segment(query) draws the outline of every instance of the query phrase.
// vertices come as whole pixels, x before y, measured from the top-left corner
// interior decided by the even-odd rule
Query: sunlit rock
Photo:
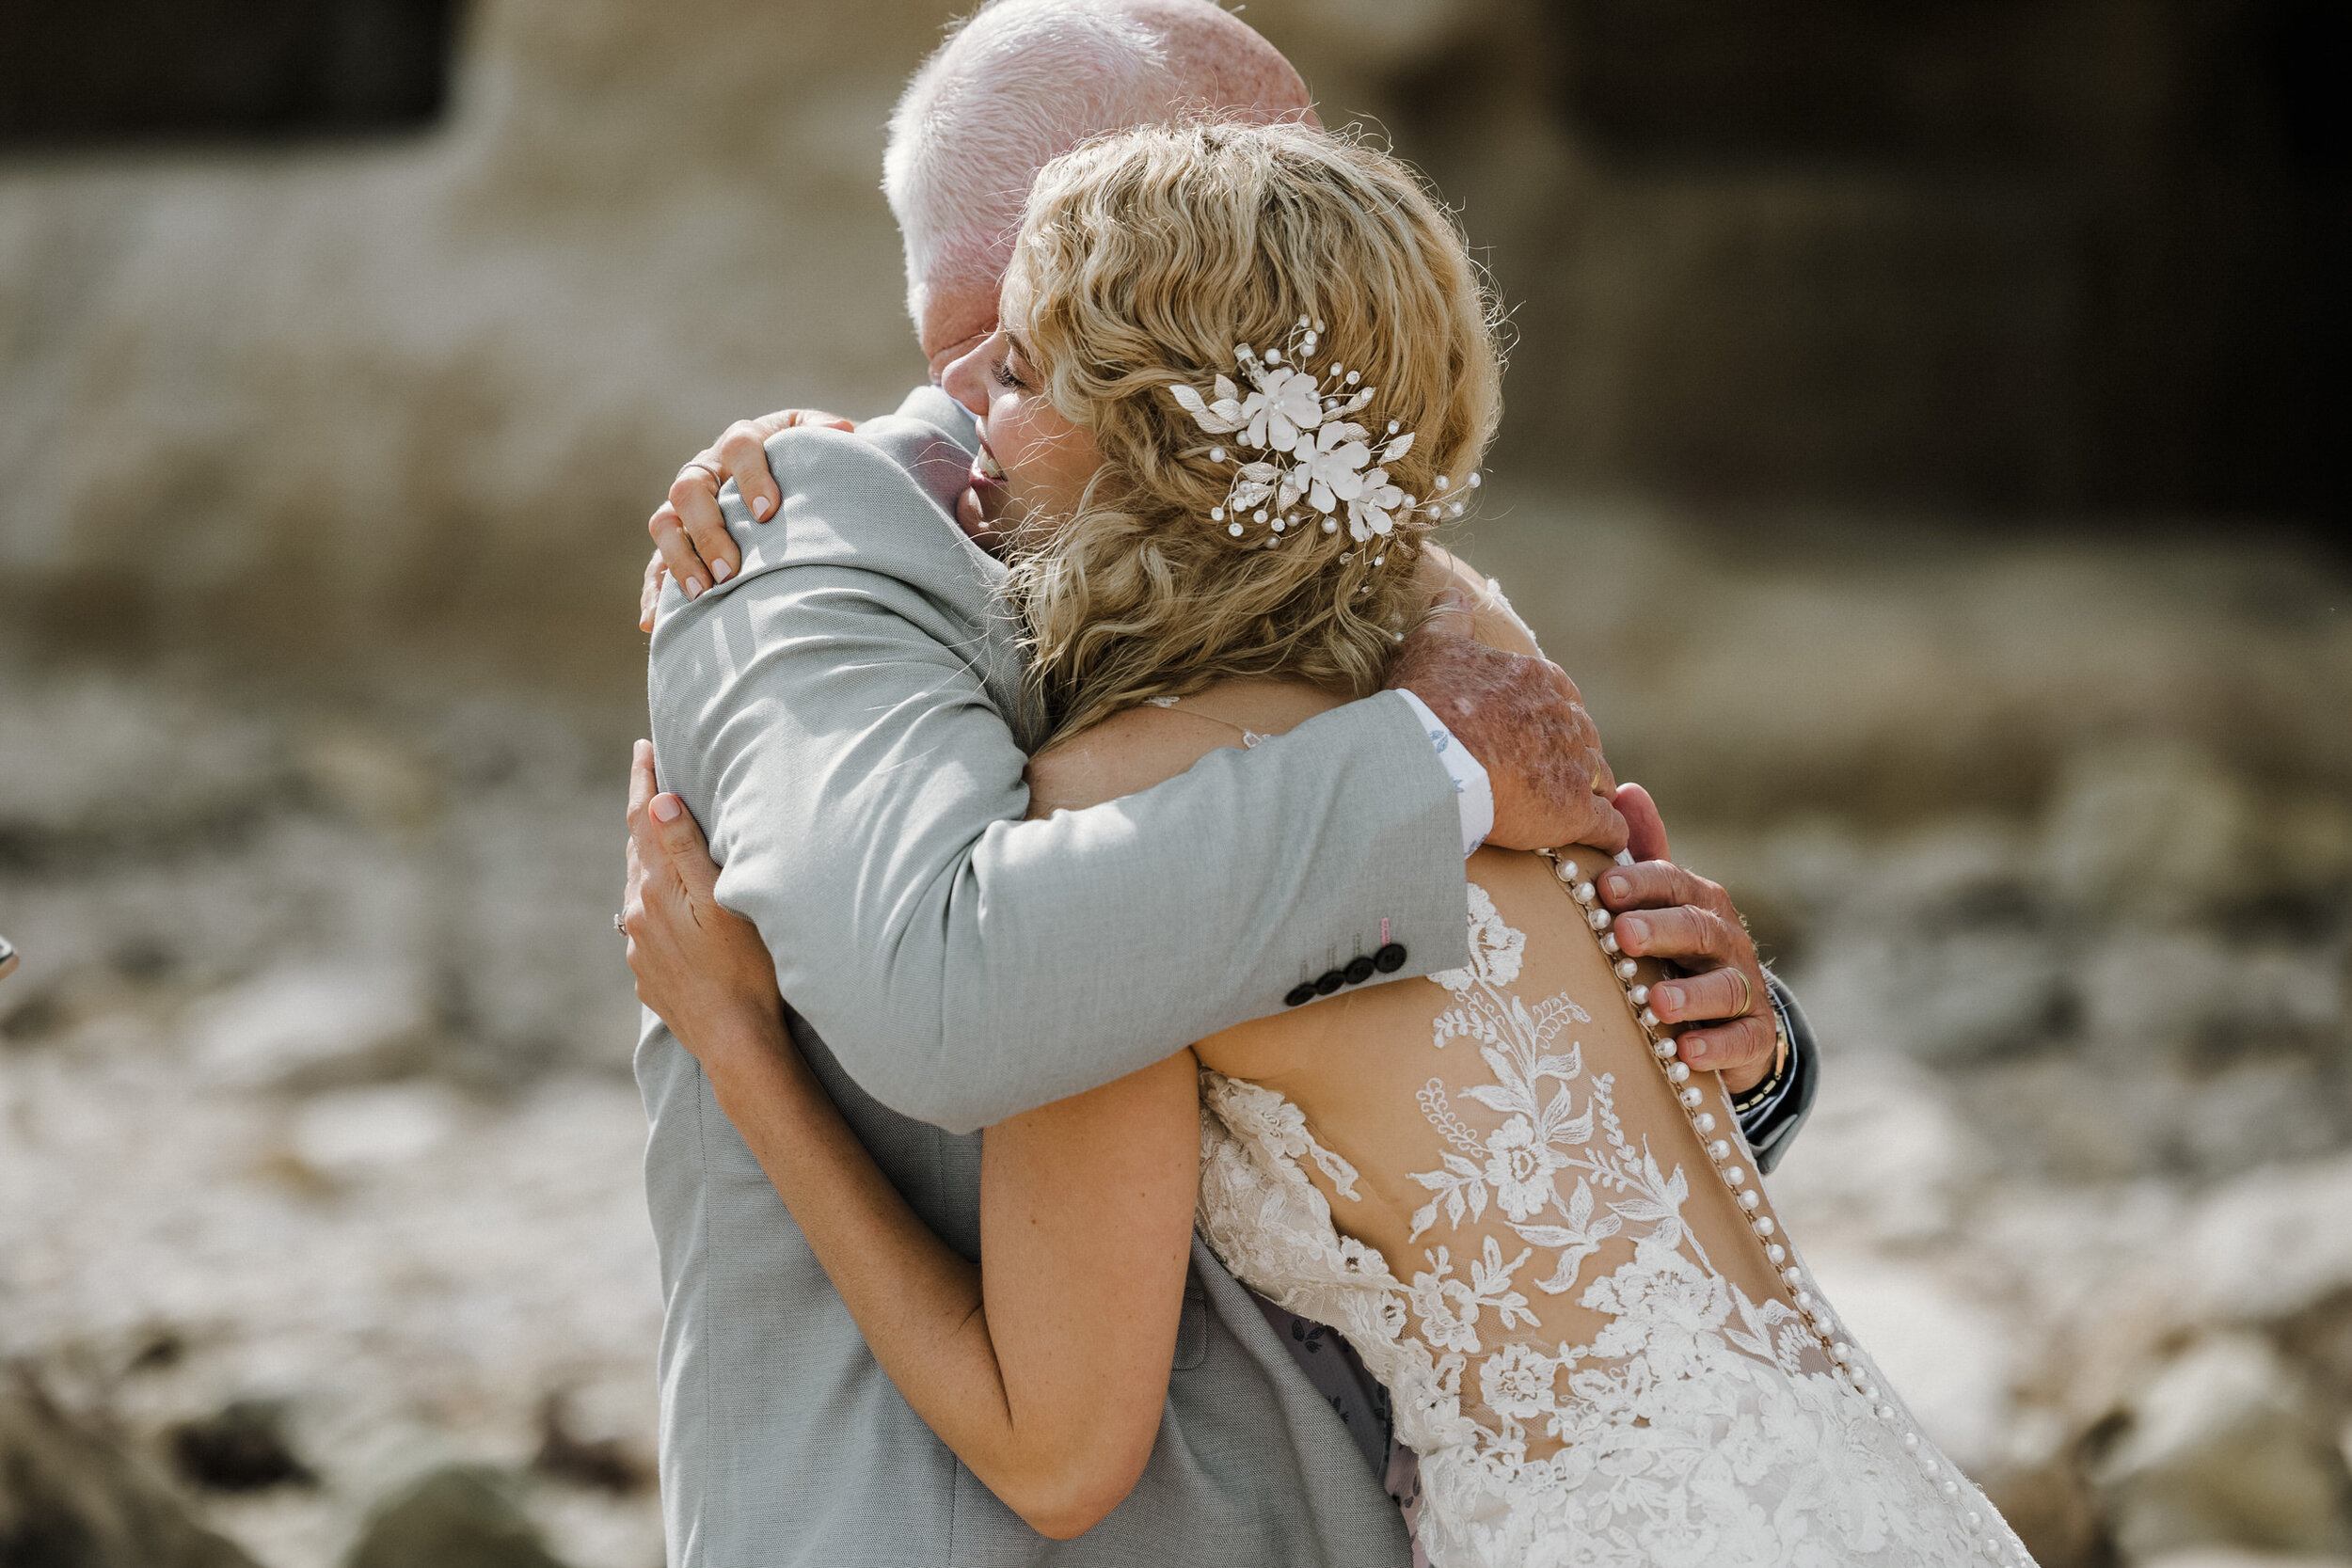
[[[185,1505],[110,1436],[61,1411],[28,1376],[19,1372],[0,1379],[0,1562],[45,1568],[258,1568],[245,1551],[198,1523]]]
[[[564,1568],[549,1552],[538,1529],[516,1500],[512,1482],[499,1473],[482,1466],[453,1465],[427,1473],[380,1502],[373,1511],[361,1535],[343,1560],[343,1568]]]
[[[2208,753],[2181,744],[2153,742],[2089,749],[2070,758],[2047,814],[2043,865],[2055,890],[2075,906],[2138,918],[2169,919],[2191,915],[2218,900],[2238,896],[2240,860],[2249,847],[2255,803],[2243,782]]]
[[[2258,1170],[2213,1192],[2199,1203],[2184,1227],[2185,1260],[2183,1282],[2214,1316],[2254,1319],[2280,1316],[2301,1309],[2352,1279],[2352,1154],[2304,1164]]]
[[[1982,1177],[1982,1152],[1970,1129],[1957,1116],[1948,1091],[1923,1069],[1885,1056],[1842,1055],[1826,1070],[1811,1118],[1769,1180],[1773,1201],[1799,1235],[1820,1234],[1819,1227],[1884,1243],[1921,1240],[1951,1231],[1967,1189]]]
[[[1828,1300],[1916,1416],[1926,1433],[1966,1470],[1983,1471],[1999,1458],[2010,1415],[2010,1328],[1930,1270],[1868,1255],[1816,1249],[1804,1254]]]
[[[34,681],[9,673],[8,700],[0,703],[0,837],[62,853],[87,852],[110,837],[135,837],[156,850],[168,849],[181,835],[219,829],[277,803],[284,777],[283,752],[271,723],[209,700],[197,700],[156,680],[131,680],[89,672],[65,679]]]
[[[309,1169],[331,1177],[354,1177],[423,1158],[446,1143],[457,1131],[465,1115],[462,1103],[450,1088],[429,1082],[412,1082],[334,1090],[311,1097],[300,1105],[294,1117],[291,1141],[293,1154]]]
[[[430,996],[418,974],[404,966],[338,962],[290,965],[269,972],[200,1006],[191,1022],[191,1050],[206,1075],[224,1085],[300,1089],[380,1077],[421,1066],[434,1036],[435,1017]]]
[[[2155,1372],[2126,1409],[2126,1419],[2091,1473],[2107,1507],[2118,1544],[2133,1560],[2190,1547],[2229,1546],[2333,1556],[2352,1555],[2352,1476],[2331,1436],[2312,1420],[2290,1371],[2265,1341],[2242,1332],[2210,1336]]]

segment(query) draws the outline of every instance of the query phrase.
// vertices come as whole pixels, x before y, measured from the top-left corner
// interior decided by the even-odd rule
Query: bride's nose
[[[986,372],[987,359],[996,341],[996,333],[983,338],[962,356],[949,364],[941,377],[941,387],[977,419],[984,418],[990,402]]]

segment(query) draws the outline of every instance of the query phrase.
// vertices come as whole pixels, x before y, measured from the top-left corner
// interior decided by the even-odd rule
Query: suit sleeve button
[[[1402,968],[1407,958],[1406,949],[1400,943],[1391,942],[1378,949],[1372,960],[1375,967],[1382,974],[1393,974]]]
[[[1301,1006],[1314,999],[1319,994],[1314,982],[1305,982],[1295,988],[1286,994],[1284,1000],[1286,1006],[1294,1007]]]
[[[1364,984],[1375,972],[1375,961],[1371,956],[1359,955],[1346,965],[1343,971],[1344,980],[1351,986]]]
[[[1336,968],[1324,973],[1314,983],[1314,990],[1321,995],[1328,995],[1340,990],[1345,982],[1345,974],[1341,970]]]

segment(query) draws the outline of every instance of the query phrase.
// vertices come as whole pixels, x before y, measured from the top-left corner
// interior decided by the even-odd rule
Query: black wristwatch
[[[1792,992],[1768,970],[1766,977],[1781,1045],[1772,1073],[1763,1082],[1733,1101],[1733,1109],[1760,1170],[1769,1174],[1785,1152],[1812,1108],[1819,1083],[1819,1048],[1810,1025]]]

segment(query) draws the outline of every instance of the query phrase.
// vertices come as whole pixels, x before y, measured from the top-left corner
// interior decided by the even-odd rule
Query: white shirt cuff
[[[1426,704],[1409,689],[1394,689],[1412,709],[1454,785],[1459,805],[1465,858],[1476,850],[1491,832],[1494,821],[1494,800],[1491,782],[1486,768],[1436,716]]]

